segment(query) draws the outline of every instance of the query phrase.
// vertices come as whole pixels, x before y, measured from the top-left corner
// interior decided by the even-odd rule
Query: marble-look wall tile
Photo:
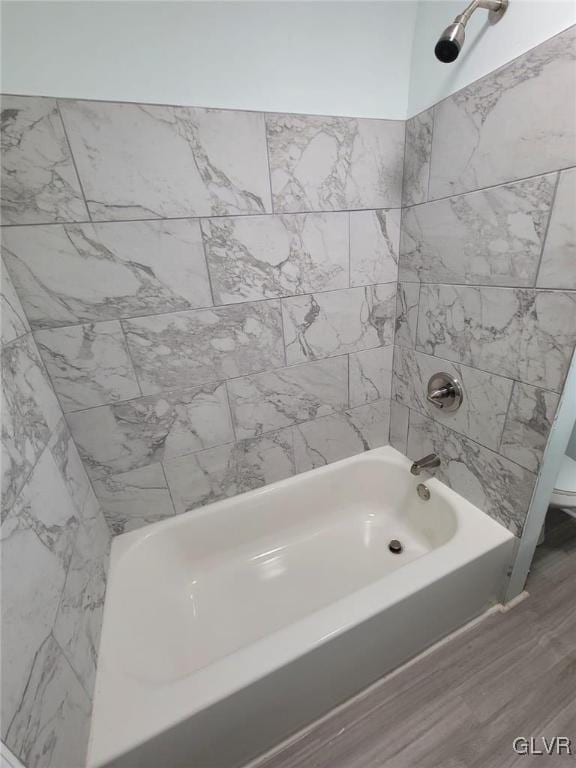
[[[546,176],[424,204],[404,210],[399,274],[401,280],[420,280],[424,282],[485,284],[509,286],[534,286],[556,182],[556,174]]]
[[[292,476],[295,472],[292,432],[290,427],[263,436],[242,441],[170,460],[165,463],[164,467],[177,514]]]
[[[276,114],[266,115],[266,124],[271,174],[273,204],[275,212],[294,212],[399,207],[401,203],[402,165],[404,138],[404,123],[400,121]]]
[[[383,400],[346,411],[342,413],[323,417],[294,427],[294,452],[297,472],[302,472],[340,460],[367,450],[389,444],[390,400]]]
[[[285,364],[283,344],[281,311],[279,301],[272,300],[216,308],[159,315],[123,321],[129,349],[143,394],[151,394],[168,389],[203,383],[210,380],[229,378],[279,367]]]
[[[391,400],[390,405],[390,433],[389,440],[391,446],[403,454],[407,454],[407,448],[409,421],[409,409],[405,406],[395,400]]]
[[[397,280],[401,213],[400,209],[373,211],[351,211],[350,216],[350,286],[360,286],[391,282]]]
[[[10,725],[5,739],[8,747],[30,768],[56,768],[84,766],[90,726],[91,702],[56,641],[50,635],[38,650],[31,673],[18,710]]]
[[[558,392],[562,389],[576,340],[576,292],[502,288],[436,285],[422,285],[420,297],[417,348],[421,351]]]
[[[348,362],[346,356],[342,356],[231,380],[227,383],[237,439],[247,438],[344,409],[348,406]]]
[[[103,478],[94,482],[94,489],[112,533],[118,535],[161,520],[174,515],[174,509],[163,470],[161,464],[151,464],[147,466]]]
[[[91,489],[90,488],[95,514],[92,521],[82,520],[74,546],[72,556],[54,626],[53,633],[89,697],[91,697],[94,689],[106,589],[110,532]]]
[[[2,348],[2,518],[9,511],[23,484],[49,440],[53,429],[57,426],[61,416],[61,410],[46,374],[31,334],[27,334]]]
[[[395,331],[394,341],[396,345],[412,348],[416,346],[416,338],[419,308],[420,288],[420,283],[407,283],[399,282],[397,288],[396,308]]]
[[[414,460],[434,451],[441,457],[442,464],[436,471],[437,477],[516,535],[520,537],[536,479],[535,475],[496,453],[456,433],[435,421],[414,411],[410,411],[410,419],[408,443],[408,456]]]
[[[515,381],[500,448],[500,453],[536,474],[539,470],[543,454],[559,401],[558,394],[523,384]]]
[[[64,412],[75,411],[137,397],[141,394],[127,349],[123,333],[118,321],[104,322],[35,331],[35,339]]]
[[[389,345],[384,347],[380,347],[349,354],[349,371],[350,403],[351,408],[377,401],[377,400],[390,399],[393,355],[394,345]]]
[[[89,492],[91,487],[89,479],[67,424],[63,417],[51,436],[48,446],[57,467],[63,479],[75,509],[80,511],[84,510]]]
[[[576,90],[576,26],[572,26],[508,64],[458,92],[436,105],[430,178],[430,199],[442,197],[548,172],[576,165],[574,94]]]
[[[560,175],[550,222],[542,257],[537,283],[538,287],[576,289],[576,169],[564,171]]]
[[[65,582],[66,570],[63,562],[34,532],[29,521],[12,513],[4,522],[1,529],[2,621],[1,633],[2,647],[1,665],[2,677],[2,706],[1,733],[4,741],[15,717],[17,717],[38,650],[51,632]]]
[[[92,218],[98,220],[224,215],[239,213],[264,213],[271,211],[263,114],[196,108],[76,101],[65,101],[60,106]]]
[[[53,99],[30,97],[3,96],[1,111],[1,137],[2,159],[1,192],[1,211],[3,224],[19,224],[87,220],[88,215],[56,103]]]
[[[2,260],[1,265],[0,306],[0,317],[1,339],[2,345],[7,344],[25,334],[30,330],[29,324],[19,298],[15,290],[11,278]]]
[[[221,304],[307,293],[317,290],[328,290],[348,287],[348,258],[349,246],[348,217],[346,213],[311,213],[305,214],[221,218],[204,220],[202,226],[207,259],[210,271],[215,302]]]
[[[68,414],[68,423],[88,472],[92,478],[123,472],[170,458],[230,442],[233,436],[225,384],[218,382],[115,404]]]
[[[310,360],[343,354],[392,343],[395,306],[396,283],[376,285],[283,299],[282,304],[287,361],[289,365]]]
[[[199,223],[191,220],[165,221],[115,222],[100,224],[42,226],[10,228],[2,230],[2,244],[7,266],[11,273],[29,319],[34,328],[47,328],[85,321],[105,320],[211,306],[212,301]]]
[[[427,201],[434,116],[433,107],[407,120],[406,126],[403,185],[403,206],[409,206]]]
[[[404,405],[425,414],[453,430],[462,434],[494,450],[498,450],[504,426],[513,383],[510,379],[492,374],[463,365],[456,364],[406,348],[397,347],[395,352],[392,391],[394,398]],[[464,398],[458,411],[447,413],[431,404],[426,400],[427,386],[430,377],[441,370],[452,375],[460,381],[464,392]]]

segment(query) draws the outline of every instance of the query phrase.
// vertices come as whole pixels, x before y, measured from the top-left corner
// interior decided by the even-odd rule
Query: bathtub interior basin
[[[470,617],[495,600],[514,541],[510,533],[435,479],[427,482],[431,498],[425,502],[415,491],[420,479],[409,474],[409,461],[389,446],[181,515],[116,538],[113,545],[98,670],[90,754],[90,766],[133,764],[121,756],[255,683],[396,604],[487,553],[498,553],[498,570],[476,605],[471,606]],[[239,765],[238,758],[210,757],[210,766]],[[403,544],[400,555],[390,551],[389,544],[394,538]],[[382,675],[390,668],[390,659],[382,658]],[[166,766],[181,764],[166,757]],[[133,765],[144,764],[141,756]]]

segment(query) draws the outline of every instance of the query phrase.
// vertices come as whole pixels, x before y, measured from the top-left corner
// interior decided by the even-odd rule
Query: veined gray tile
[[[263,114],[182,107],[66,101],[61,104],[62,114],[92,217],[97,220],[222,215],[238,213],[263,213],[271,211]]]
[[[55,99],[32,97],[2,96],[1,121],[2,175],[1,209],[3,224],[17,224],[87,220],[88,216]]]
[[[94,506],[99,517],[94,517],[91,526],[87,520],[80,525],[55,622],[53,633],[88,695],[92,696],[95,683],[98,652],[104,607],[110,538],[108,528],[100,512],[98,504],[94,496]]]
[[[389,443],[390,400],[384,400],[351,409],[345,412],[323,417],[294,427],[294,452],[297,472],[306,471]]]
[[[484,287],[433,285],[421,285],[417,347],[421,351],[555,391],[560,391],[567,371],[576,339],[576,292]]]
[[[411,410],[408,443],[408,456],[412,459],[417,459],[428,453],[435,452],[441,457],[442,464],[436,471],[437,477],[507,528],[517,536],[521,535],[536,478],[532,473],[494,452],[445,427],[432,419]]]
[[[396,283],[369,286],[283,299],[282,304],[287,363],[292,364],[337,355],[392,343],[395,305]]]
[[[76,508],[50,450],[46,449],[42,454],[13,506],[12,516],[23,521],[31,528],[46,547],[61,560],[63,567],[67,569],[71,560],[73,547],[80,521],[80,511]]]
[[[427,201],[432,142],[433,124],[433,107],[406,121],[406,142],[404,160],[403,189],[403,206],[421,203]]]
[[[69,412],[89,408],[136,397],[141,394],[127,349],[123,333],[118,321],[104,322],[35,331],[35,339],[64,412]]]
[[[169,486],[174,502],[177,514],[292,476],[295,472],[292,436],[292,428],[286,428],[260,437],[244,440],[168,461],[164,465]]]
[[[227,383],[237,439],[252,437],[266,432],[325,415],[348,407],[348,362],[345,356],[333,358],[231,380]]]
[[[90,481],[79,455],[76,446],[63,416],[61,421],[54,431],[48,445],[53,458],[66,486],[75,508],[80,511],[84,510],[88,494],[90,490]]]
[[[404,138],[404,123],[400,121],[276,114],[266,115],[266,124],[271,173],[273,203],[275,212],[290,212],[399,207],[401,203],[402,165]]]
[[[350,407],[353,408],[380,400],[390,399],[393,355],[394,345],[389,345],[384,347],[380,347],[349,354],[349,369]]]
[[[537,283],[538,287],[576,289],[576,169],[561,172],[545,243]]]
[[[502,377],[405,348],[397,347],[394,358],[394,367],[392,388],[393,396],[397,401],[430,417],[450,428],[494,450],[498,450],[504,426],[513,383],[510,379]],[[461,406],[457,411],[447,413],[431,404],[426,400],[427,386],[430,377],[440,371],[444,371],[459,379],[464,391],[464,396]]]
[[[397,281],[401,213],[400,209],[373,211],[351,211],[350,216],[350,286],[360,286]]]
[[[572,166],[576,164],[574,97],[576,90],[575,42],[576,30],[574,26],[533,49],[509,64],[456,93],[435,106],[435,115],[430,184],[430,198],[437,198]],[[542,109],[536,108],[539,104],[546,106]]]
[[[103,478],[94,482],[94,488],[111,531],[115,536],[175,515],[174,509],[163,470],[161,464],[151,464],[147,466]]]
[[[524,467],[535,473],[539,472],[541,462],[548,436],[556,411],[559,400],[558,394],[523,384],[515,381],[500,448],[500,453]]]
[[[3,347],[2,352],[2,518],[12,505],[24,482],[50,438],[53,429],[57,426],[61,416],[61,410],[45,371],[31,334],[27,334]]]
[[[66,569],[61,559],[42,542],[29,525],[29,521],[12,514],[2,524],[1,542],[2,554],[2,655],[1,660],[2,682],[2,738],[5,739],[9,726],[20,707],[38,650],[51,632],[66,577]]]
[[[1,283],[0,290],[1,314],[0,318],[1,334],[1,344],[7,344],[23,335],[29,331],[30,327],[18,296],[3,261],[1,263]]]
[[[2,243],[6,261],[33,328],[45,328],[74,324],[80,321],[95,321],[211,306],[212,302],[199,223],[191,220],[163,221],[117,222],[98,224],[42,226],[11,228],[2,230]]]
[[[130,401],[68,414],[68,423],[88,472],[92,478],[123,472],[168,458],[204,449],[229,442],[233,436],[226,390],[223,382],[204,385],[136,399]]]
[[[409,409],[405,406],[395,400],[391,400],[390,405],[390,438],[389,436],[390,445],[403,454],[407,454],[407,447],[409,420]]]
[[[546,176],[424,204],[403,210],[403,219],[399,274],[401,280],[419,280],[426,282],[488,284],[510,286],[534,286],[556,180],[556,174]]]
[[[348,215],[344,213],[309,213],[303,214],[223,218],[203,220],[202,228],[215,301],[223,304],[253,299],[274,298],[320,290],[327,290],[348,287]]]
[[[152,394],[163,390],[201,383],[219,378],[229,378],[283,366],[284,357],[280,303],[275,300],[253,303],[145,317],[123,321],[129,349],[143,394]]]
[[[30,676],[16,715],[9,725],[5,740],[8,747],[31,768],[54,768],[62,766],[81,766],[85,764],[90,725],[91,702],[78,680],[56,641],[50,635],[38,650]]]
[[[420,287],[420,283],[405,283],[399,282],[397,288],[396,311],[395,335],[394,340],[396,345],[412,348],[415,348],[419,307]]]

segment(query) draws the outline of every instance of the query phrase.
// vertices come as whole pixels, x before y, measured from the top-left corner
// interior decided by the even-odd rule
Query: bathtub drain
[[[400,541],[393,539],[395,540],[391,540],[388,546],[389,550],[394,554],[399,554],[403,551],[403,547]]]

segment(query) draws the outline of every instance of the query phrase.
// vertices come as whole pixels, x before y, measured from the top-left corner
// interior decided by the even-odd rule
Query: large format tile
[[[416,338],[419,308],[420,288],[420,283],[408,283],[398,282],[397,288],[396,307],[395,329],[394,344],[410,348],[414,348],[416,344]]]
[[[224,383],[213,383],[136,399],[123,403],[71,413],[67,417],[70,428],[88,472],[95,479],[107,474],[124,472],[169,458],[223,444],[233,439],[226,389]]]
[[[502,288],[440,285],[422,285],[420,297],[417,348],[421,351],[555,391],[560,391],[569,366],[576,338],[576,292]]]
[[[35,339],[64,412],[80,410],[136,397],[141,394],[127,349],[123,333],[118,320],[43,330],[35,332]]]
[[[351,408],[377,401],[377,400],[390,399],[393,355],[393,345],[365,350],[349,354],[349,372],[350,404]]]
[[[271,211],[263,114],[194,108],[128,104],[65,101],[60,106],[91,215],[96,220],[112,220],[217,215],[240,213],[262,213]]]
[[[2,738],[4,739],[13,719],[18,713],[38,650],[51,632],[65,581],[66,571],[64,564],[56,554],[38,538],[27,520],[12,514],[2,525],[1,545],[2,551],[1,573],[2,577],[2,624],[1,629],[2,651],[1,667],[2,671]]]
[[[456,364],[406,348],[397,347],[394,358],[394,368],[392,390],[394,398],[404,405],[419,411],[452,429],[494,450],[498,450],[504,426],[513,383],[510,379],[491,374],[463,365]],[[454,412],[446,412],[429,403],[426,398],[428,382],[431,376],[443,370],[458,379],[462,385],[464,396],[460,408]]]
[[[289,477],[295,473],[292,434],[290,427],[266,435],[211,449],[165,462],[165,471],[177,514]]]
[[[237,439],[247,438],[346,408],[348,404],[348,361],[344,355],[336,358],[328,359],[231,380],[227,384]]]
[[[2,518],[8,512],[23,484],[50,438],[53,429],[57,426],[61,416],[61,410],[46,374],[31,334],[27,334],[2,348]]]
[[[3,224],[17,224],[87,220],[88,216],[56,103],[53,99],[30,97],[3,96],[1,121],[2,172],[1,211]]]
[[[212,302],[199,224],[191,220],[168,221],[115,222],[102,224],[40,226],[3,229],[2,242],[6,262],[33,328],[42,328],[73,324],[78,322],[104,320],[210,306]]]
[[[54,431],[48,445],[55,463],[63,479],[74,506],[78,510],[82,511],[85,507],[90,488],[90,481],[64,417]]]
[[[390,432],[389,439],[390,445],[403,454],[407,454],[407,447],[409,420],[409,409],[396,400],[392,399],[390,403]]]
[[[576,90],[576,27],[573,27],[543,43],[507,65],[447,98],[435,106],[435,116],[430,179],[430,199],[442,197],[576,165],[574,94]]]
[[[342,413],[326,416],[294,427],[294,452],[297,472],[302,472],[321,466],[388,444],[389,436],[390,400],[384,400],[351,409]]]
[[[406,121],[406,126],[403,185],[403,206],[409,206],[427,201],[434,116],[433,107],[413,117]]]
[[[559,180],[548,231],[544,247],[537,283],[537,287],[576,289],[576,169],[561,172]]]
[[[273,203],[275,212],[321,211],[371,208],[400,207],[401,201],[402,165],[404,138],[404,122],[398,121],[295,115],[273,114],[266,116],[266,124],[271,173]]]
[[[28,768],[76,768],[85,764],[90,725],[91,703],[58,644],[50,635],[38,650],[30,676],[16,715],[10,724],[6,737],[6,743],[11,750],[22,759]]]
[[[397,281],[401,213],[400,209],[372,211],[350,211],[350,286],[356,286],[368,285]]]
[[[158,521],[174,515],[174,508],[161,464],[150,464],[150,465],[118,474],[108,476],[94,482],[94,489],[112,533],[118,535]]]
[[[393,339],[396,283],[376,285],[283,299],[282,304],[287,363],[291,364],[358,351],[363,349],[390,344]]]
[[[424,204],[404,210],[399,273],[400,280],[420,280],[424,282],[484,284],[511,286],[534,286],[557,176],[552,174],[525,181]]]
[[[287,215],[220,218],[204,220],[202,224],[206,253],[216,303],[223,304],[254,299],[271,298],[348,287],[348,254],[349,248],[348,217],[346,213],[311,213]]]
[[[414,460],[433,452],[440,456],[442,463],[436,471],[438,478],[506,527],[516,535],[520,537],[536,479],[535,475],[496,453],[456,433],[436,421],[411,410],[408,441],[408,456]]]
[[[539,471],[543,454],[559,400],[558,394],[523,384],[515,381],[500,448],[500,453],[535,473]]]
[[[285,361],[282,340],[282,326],[280,304],[276,299],[264,302],[248,303],[205,310],[188,311],[127,320],[123,322],[130,352],[143,393],[150,394],[167,389],[197,384],[216,379],[230,378],[283,366]]]
[[[16,292],[11,279],[3,261],[2,260],[1,265],[0,294],[0,317],[1,341],[2,345],[7,344],[23,335],[30,330],[29,324],[19,298]]]

